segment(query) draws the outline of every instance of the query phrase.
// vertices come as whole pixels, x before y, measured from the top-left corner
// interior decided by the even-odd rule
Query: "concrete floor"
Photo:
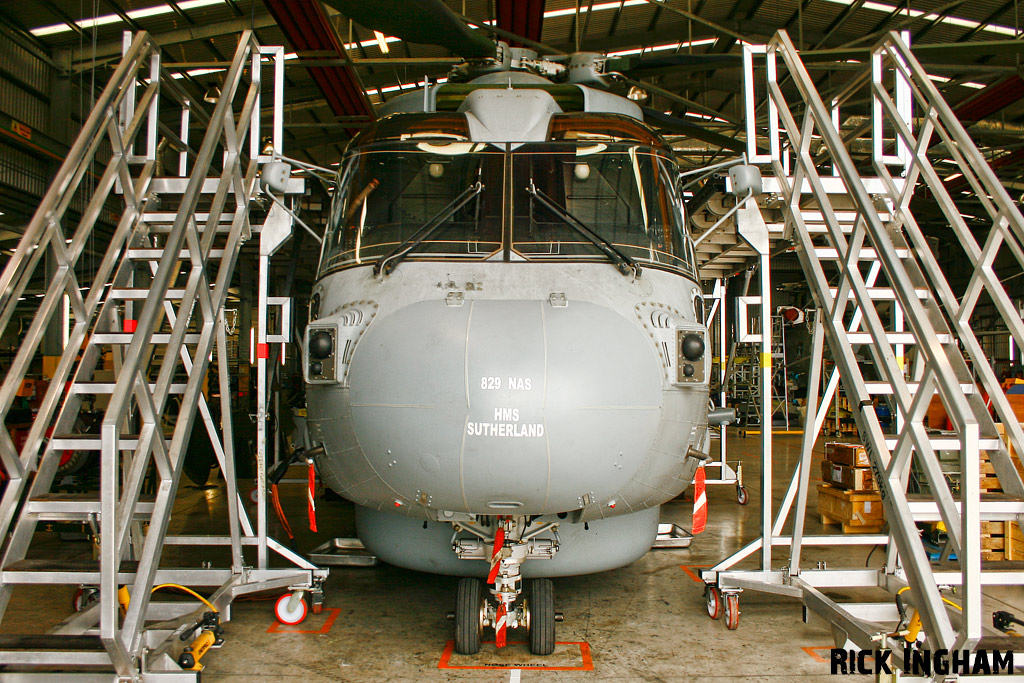
[[[830,630],[821,622],[802,623],[800,602],[747,591],[741,597],[740,628],[729,632],[722,621],[709,620],[695,568],[716,564],[759,532],[760,436],[729,438],[729,459],[742,461],[751,499],[746,507],[737,505],[733,486],[709,486],[709,524],[687,550],[654,550],[629,567],[590,576],[555,579],[556,609],[566,616],[557,629],[558,648],[550,658],[532,657],[523,643],[499,651],[487,644],[475,658],[445,653],[454,631],[445,614],[454,609],[456,579],[382,565],[372,568],[334,568],[327,583],[325,611],[292,628],[274,626],[272,597],[237,600],[225,629],[226,645],[204,657],[203,681],[375,681],[434,680],[541,681],[612,680],[634,681],[773,680],[835,681],[829,674]],[[72,588],[17,590],[0,632],[42,632],[69,614]],[[302,487],[283,485],[283,504],[298,535],[297,548],[305,551],[333,537],[353,534],[351,508],[347,503],[321,500],[318,505],[319,535],[307,531]],[[216,529],[225,523],[223,486],[206,490],[184,489],[172,525],[180,530]],[[798,455],[800,436],[775,436],[774,497],[778,505]],[[831,567],[863,568],[869,547],[805,550],[805,567],[823,559]],[[1014,588],[986,594],[986,607],[1024,614],[1024,589]],[[692,502],[673,502],[663,507],[662,520],[689,528]],[[91,551],[86,543],[45,539],[65,557],[87,556]],[[810,514],[807,533],[822,533],[818,519]],[[786,563],[787,549],[778,548],[776,567]],[[881,564],[882,551],[870,558],[872,567]],[[194,567],[196,551],[184,550]],[[823,445],[818,444],[816,460],[822,457]],[[511,641],[526,640],[511,631]],[[275,520],[271,532],[281,535]]]

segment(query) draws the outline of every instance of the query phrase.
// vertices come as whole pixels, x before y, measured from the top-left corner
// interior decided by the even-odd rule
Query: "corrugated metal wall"
[[[81,74],[71,77],[58,77],[57,68],[48,60],[0,32],[0,112],[4,127],[21,124],[29,127],[37,142],[40,134],[60,143],[69,144],[81,129],[81,121],[89,112],[93,98],[89,93],[94,85],[101,88],[107,74]],[[52,144],[44,146],[49,152],[32,154],[17,146],[10,135],[0,135],[0,210],[5,214],[0,221],[10,227],[26,223],[63,159],[53,157]],[[80,194],[69,207],[73,213],[82,210],[86,204],[84,195]],[[101,162],[109,158],[109,151],[103,148],[97,156]],[[56,114],[53,110],[59,100],[65,102],[64,111]],[[53,88],[65,89],[64,93],[52,93]]]

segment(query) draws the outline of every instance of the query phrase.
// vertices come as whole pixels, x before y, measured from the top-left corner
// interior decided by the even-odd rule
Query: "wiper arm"
[[[620,251],[610,242],[599,235],[589,228],[564,208],[558,205],[544,193],[536,188],[531,178],[530,186],[526,190],[537,199],[541,204],[601,250],[613,263],[623,275],[632,275],[638,278],[641,273],[641,268],[633,259]]]
[[[431,218],[422,225],[409,237],[398,245],[383,258],[374,265],[373,271],[375,275],[383,274],[388,276],[399,263],[414,249],[425,240],[435,234],[443,224],[473,198],[481,193],[485,186],[478,182],[469,187]]]

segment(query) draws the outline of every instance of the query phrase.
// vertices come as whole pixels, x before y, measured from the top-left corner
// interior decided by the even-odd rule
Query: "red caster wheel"
[[[749,500],[749,495],[747,489],[743,486],[736,486],[736,495],[738,504],[742,505],[746,505]]]
[[[704,593],[706,602],[706,606],[709,617],[716,620],[721,616],[722,610],[722,597],[721,592],[717,586],[706,584]]]
[[[308,607],[300,591],[293,593],[287,593],[283,595],[276,601],[274,610],[275,616],[280,623],[284,625],[296,625],[302,622],[306,618]]]
[[[73,598],[73,608],[75,612],[80,612],[99,600],[99,593],[98,589],[91,587],[80,587],[75,592]]]
[[[726,626],[728,630],[737,630],[739,621],[739,598],[738,594],[732,593],[724,596],[725,607],[724,610]]]

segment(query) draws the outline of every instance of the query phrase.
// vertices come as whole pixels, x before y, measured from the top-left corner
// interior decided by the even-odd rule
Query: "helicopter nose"
[[[401,496],[437,509],[497,514],[539,514],[572,510],[613,495],[645,460],[658,425],[662,396],[662,370],[653,346],[636,325],[605,307],[581,301],[555,307],[547,301],[470,301],[459,307],[431,302],[413,304],[375,321],[353,353],[349,374],[353,429],[365,456],[388,485]]]

